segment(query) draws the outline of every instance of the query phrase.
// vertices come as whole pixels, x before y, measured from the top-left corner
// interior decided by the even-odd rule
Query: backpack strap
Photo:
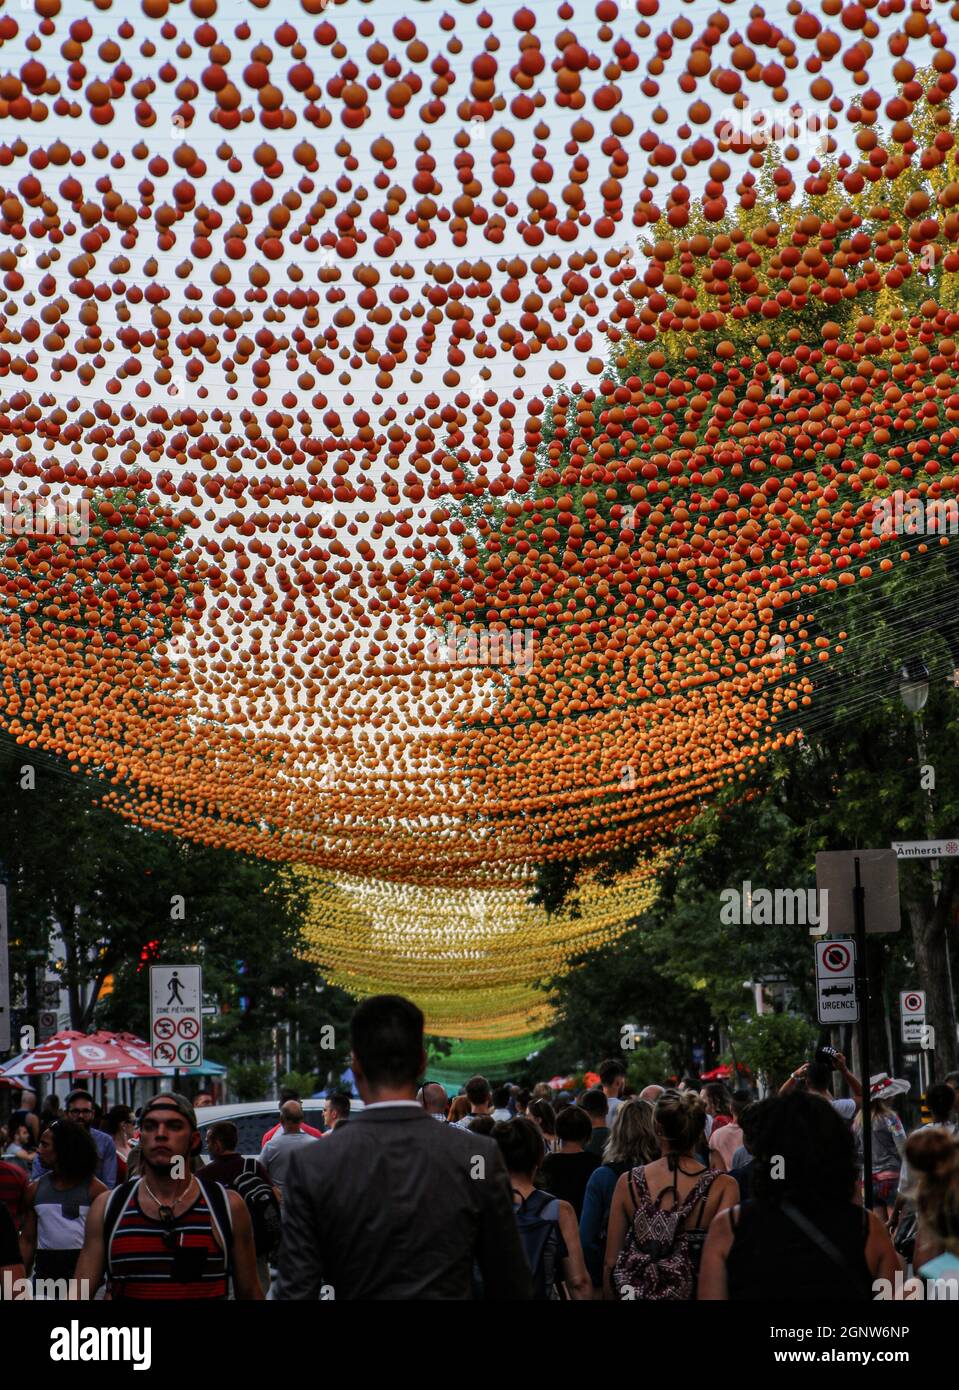
[[[227,1277],[232,1277],[234,1268],[233,1249],[234,1230],[231,1206],[228,1191],[220,1182],[201,1185],[201,1194],[205,1198],[213,1222],[221,1238],[226,1264]]]
[[[788,1201],[781,1201],[780,1210],[808,1239],[855,1283],[861,1283],[843,1255],[837,1248],[801,1211]],[[868,1216],[863,1208],[865,1226],[868,1231]]]
[[[693,1189],[687,1195],[680,1210],[683,1230],[699,1230],[710,1188],[718,1177],[722,1176],[718,1170],[707,1169],[699,1178]],[[698,1203],[699,1209],[696,1221],[690,1228],[689,1220]]]
[[[633,1217],[639,1211],[639,1199],[633,1171],[629,1171],[628,1178],[627,1188],[633,1204]]]
[[[552,1220],[558,1220],[558,1199],[541,1189],[534,1189],[525,1199],[521,1199],[518,1210],[543,1219]]]
[[[129,1179],[111,1191],[105,1205],[103,1223],[104,1269],[108,1278],[112,1279],[111,1268],[112,1242],[116,1229],[123,1214],[131,1203],[140,1180],[139,1176]]]

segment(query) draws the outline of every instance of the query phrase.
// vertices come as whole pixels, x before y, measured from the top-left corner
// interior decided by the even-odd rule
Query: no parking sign
[[[900,992],[901,1034],[903,1044],[923,1043],[926,1023],[926,997],[924,991],[913,990]]]
[[[825,940],[814,944],[816,966],[818,1014],[819,1022],[823,1024],[857,1022],[859,1018],[859,1006],[856,988],[856,945],[854,940]]]

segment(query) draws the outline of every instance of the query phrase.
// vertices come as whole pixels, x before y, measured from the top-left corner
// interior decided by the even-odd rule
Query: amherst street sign
[[[892,847],[898,860],[911,859],[937,859],[943,857],[954,857],[959,855],[959,839],[950,839],[946,840],[934,840],[915,842],[893,842]]]

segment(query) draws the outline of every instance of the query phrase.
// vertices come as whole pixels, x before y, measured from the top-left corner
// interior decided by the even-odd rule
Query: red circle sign
[[[847,969],[851,960],[851,953],[849,948],[839,943],[832,943],[822,952],[822,963],[827,970],[834,973],[838,973]]]
[[[167,1017],[161,1017],[154,1023],[154,1032],[157,1038],[164,1040],[171,1038],[175,1032],[176,1026],[173,1020]]]
[[[188,1016],[180,1020],[178,1024],[178,1030],[181,1036],[187,1039],[193,1039],[199,1034],[199,1025],[196,1019]]]
[[[156,1045],[154,1050],[155,1056],[155,1061],[161,1065],[167,1065],[171,1063],[175,1060],[176,1054],[175,1048],[169,1043],[163,1042]]]
[[[903,1007],[906,1012],[922,1012],[923,1008],[923,1000],[921,995],[916,993],[911,993],[903,996]]]

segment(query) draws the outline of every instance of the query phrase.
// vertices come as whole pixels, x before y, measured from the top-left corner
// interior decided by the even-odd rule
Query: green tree
[[[753,1017],[737,1023],[732,1031],[732,1038],[738,1062],[748,1067],[755,1077],[761,1077],[769,1091],[778,1088],[802,1059],[807,1058],[816,1041],[817,1029],[805,1019],[793,1015],[772,1013]]]

